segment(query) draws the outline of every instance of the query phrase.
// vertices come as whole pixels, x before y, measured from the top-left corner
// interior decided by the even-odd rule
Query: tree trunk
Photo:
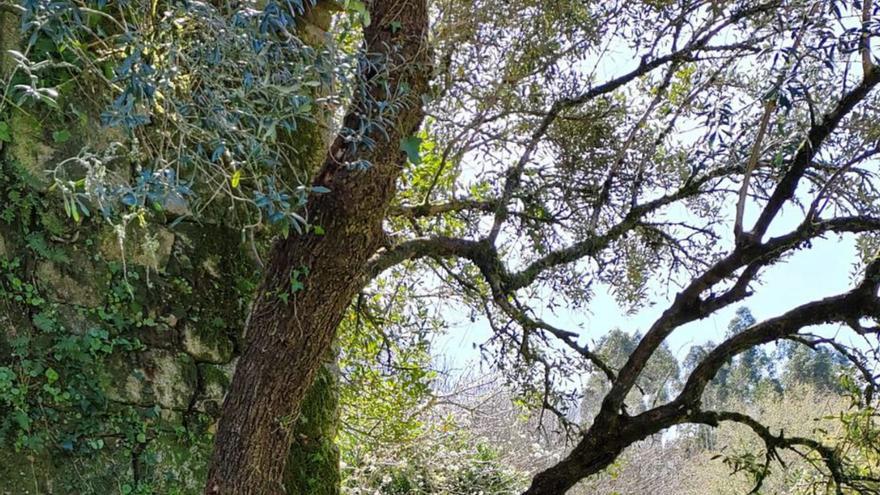
[[[522,495],[563,495],[579,481],[586,477],[600,472],[612,464],[622,451],[595,446],[594,450],[590,452],[577,451],[569,455],[566,459],[539,473],[534,477],[530,486]]]
[[[341,136],[336,139],[315,183],[331,192],[310,197],[311,222],[324,228],[322,236],[313,233],[276,240],[246,328],[245,348],[224,403],[206,489],[208,494],[270,494],[285,493],[281,482],[293,436],[291,425],[300,410],[301,402],[331,344],[337,328],[352,298],[364,285],[364,269],[369,258],[384,244],[383,218],[393,196],[404,158],[398,142],[416,132],[422,119],[421,98],[426,91],[430,60],[426,40],[428,22],[426,0],[377,0],[370,3],[371,24],[364,29],[365,47],[369,54],[382,56],[385,67],[377,73],[364,64],[365,95],[357,97],[342,126],[348,129],[362,129],[362,115],[375,115],[377,103],[396,95],[407,92],[406,103],[393,114],[383,133],[373,127],[369,135],[377,144],[352,150]],[[367,159],[371,165],[364,170],[344,164]],[[291,284],[292,279],[303,284],[302,288]]]
[[[620,431],[618,418],[614,418],[610,421],[600,416],[594,422],[590,429],[585,433],[583,438],[566,458],[554,465],[535,475],[530,486],[522,495],[561,495],[565,493],[584,477],[601,472],[617,458],[626,446],[618,439],[609,434],[613,431]]]
[[[563,495],[583,479],[601,472],[614,462],[627,447],[684,420],[686,413],[685,409],[670,404],[635,416],[621,415],[602,409],[577,445],[565,459],[534,476],[530,486],[522,495]]]

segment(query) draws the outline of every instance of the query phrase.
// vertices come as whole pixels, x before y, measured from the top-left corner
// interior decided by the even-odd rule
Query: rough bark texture
[[[264,494],[285,493],[281,483],[287,452],[294,438],[289,422],[298,414],[302,399],[332,341],[338,325],[354,295],[362,288],[366,261],[384,244],[383,217],[393,196],[404,158],[398,142],[416,131],[422,119],[421,96],[426,90],[430,64],[426,42],[428,20],[425,0],[374,1],[369,5],[372,22],[364,31],[366,51],[381,55],[388,71],[362,74],[368,85],[366,89],[376,100],[386,99],[385,81],[393,94],[401,87],[408,87],[407,105],[393,115],[391,125],[386,127],[387,137],[376,130],[370,134],[377,144],[370,149],[350,153],[342,136],[337,138],[315,182],[331,192],[312,197],[309,209],[314,223],[323,227],[324,235],[294,236],[275,242],[246,330],[246,344],[224,404],[206,489],[209,494]],[[356,130],[370,102],[362,96],[356,100],[343,125]],[[363,171],[343,165],[358,159],[370,160],[371,166]],[[291,292],[291,277],[303,282],[304,288]]]
[[[562,495],[584,478],[601,472],[616,460],[619,455],[629,446],[676,424],[686,421],[689,411],[675,404],[656,408],[636,416],[615,415],[598,417],[586,432],[576,446],[565,459],[536,475],[523,495]]]

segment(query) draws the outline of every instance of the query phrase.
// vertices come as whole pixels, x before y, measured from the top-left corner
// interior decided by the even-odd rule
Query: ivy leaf
[[[52,136],[55,143],[64,143],[68,141],[72,135],[68,130],[64,129],[57,131],[53,132]]]
[[[348,3],[349,10],[361,16],[361,20],[364,27],[368,27],[371,23],[371,19],[370,14],[365,5],[362,1],[358,0],[350,0]]]
[[[54,369],[50,368],[49,368],[45,370],[45,375],[49,384],[51,384],[55,382],[59,379],[59,375]]]
[[[414,165],[419,165],[421,162],[421,158],[419,152],[420,147],[422,142],[421,138],[414,136],[410,136],[400,140],[400,149],[405,152],[410,162]]]
[[[7,122],[3,121],[0,121],[0,141],[6,142],[10,142],[12,137],[11,135],[11,131]]]

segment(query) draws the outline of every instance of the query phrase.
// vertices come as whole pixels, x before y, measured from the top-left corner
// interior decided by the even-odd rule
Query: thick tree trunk
[[[605,410],[600,413],[573,450],[565,459],[534,476],[530,486],[522,495],[563,495],[582,479],[600,473],[616,460],[627,447],[682,421],[686,415],[684,409],[672,405],[652,410],[637,416],[623,416]]]
[[[596,445],[592,445],[593,450],[588,452],[582,451],[573,452],[566,459],[539,473],[534,477],[530,486],[522,495],[561,495],[565,493],[583,478],[600,472],[609,466],[618,457],[622,450],[609,449]]]
[[[535,476],[530,486],[522,495],[561,495],[565,493],[584,477],[601,472],[617,458],[625,447],[619,438],[613,438],[611,432],[618,429],[617,420],[607,421],[599,416],[575,448],[566,458]]]
[[[365,45],[370,54],[382,54],[387,71],[363,73],[370,97],[357,99],[343,126],[349,129],[359,129],[362,116],[373,113],[375,102],[389,99],[386,88],[393,94],[408,87],[407,103],[396,112],[385,129],[387,136],[377,130],[370,133],[376,145],[352,154],[343,138],[337,138],[315,183],[330,189],[329,193],[313,196],[310,202],[311,221],[323,227],[323,235],[309,234],[276,241],[246,329],[245,348],[224,403],[206,489],[208,494],[270,494],[285,493],[281,482],[292,437],[292,428],[303,398],[331,344],[335,331],[354,295],[363,287],[365,263],[384,244],[383,217],[394,194],[404,157],[398,142],[416,131],[422,119],[421,96],[426,91],[430,59],[425,43],[428,23],[426,0],[376,0],[370,4],[371,24],[365,28]],[[371,161],[371,166],[361,171],[343,164],[361,159]],[[291,279],[303,283],[301,289],[292,288]]]

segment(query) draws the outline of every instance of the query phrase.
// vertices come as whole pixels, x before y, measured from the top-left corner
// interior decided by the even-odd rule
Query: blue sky
[[[825,239],[818,239],[807,249],[802,249],[782,262],[763,270],[759,283],[753,286],[755,295],[742,302],[719,311],[706,319],[678,328],[667,341],[671,350],[682,359],[691,346],[712,340],[718,342],[723,336],[738,307],[747,306],[758,321],[781,314],[801,304],[846,291],[852,287],[852,276],[857,253],[853,237],[830,236]],[[617,304],[607,287],[595,286],[595,296],[582,312],[558,310],[554,315],[533,304],[536,315],[567,330],[581,332],[581,343],[596,340],[612,329],[619,328],[629,332],[645,332],[675,296],[676,288],[664,289],[656,279],[648,292],[652,304],[630,316]],[[478,351],[473,348],[489,338],[491,331],[485,321],[470,322],[468,312],[463,314],[454,308],[443,310],[451,326],[449,332],[435,341],[435,353],[439,360],[454,368],[470,367],[479,360]],[[633,69],[640,59],[627,45],[610,40],[605,57],[584,61],[583,72],[596,74],[598,80],[608,80]],[[771,226],[767,238],[792,231],[803,219],[803,212],[788,205]],[[732,233],[733,205],[727,205],[731,222],[728,238],[718,244],[719,252],[728,253],[733,247]],[[758,204],[747,204],[745,223],[747,229],[757,216]],[[839,326],[825,326],[818,332],[832,335]],[[853,68],[856,78],[860,69],[857,64]],[[800,193],[804,195],[806,187],[802,187]],[[679,211],[671,216],[684,214]]]
[[[691,346],[712,340],[718,342],[723,336],[737,308],[747,306],[758,321],[781,314],[801,304],[849,290],[852,286],[853,263],[857,259],[854,238],[834,236],[814,241],[810,248],[799,251],[784,261],[766,269],[760,279],[760,284],[754,284],[755,294],[743,302],[724,309],[705,319],[683,326],[675,331],[668,340],[670,348],[679,358],[683,358]],[[613,328],[620,328],[628,332],[645,331],[671,302],[677,292],[671,288],[668,293],[655,282],[648,291],[652,304],[630,316],[618,305],[607,287],[598,286],[586,311],[577,312],[558,310],[555,315],[537,306],[532,307],[541,317],[568,330],[580,332],[583,342],[596,340]],[[475,323],[469,320],[469,312],[462,313],[454,308],[447,308],[445,312],[451,327],[448,333],[435,341],[435,354],[440,361],[455,369],[471,368],[477,364],[480,352],[473,347],[489,339],[491,331],[485,321],[478,319]],[[790,210],[779,218],[771,231],[771,235],[789,231],[802,218],[798,211]],[[719,244],[719,251],[729,252],[732,240]],[[837,331],[838,326],[827,326],[820,330],[824,333]]]

